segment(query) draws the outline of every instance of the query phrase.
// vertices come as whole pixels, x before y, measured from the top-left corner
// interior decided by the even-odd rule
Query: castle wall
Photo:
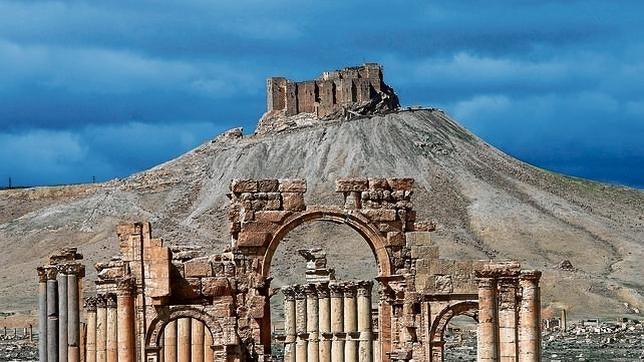
[[[317,87],[314,81],[306,81],[297,83],[297,91],[298,109],[298,113],[314,113],[316,108],[316,91]]]

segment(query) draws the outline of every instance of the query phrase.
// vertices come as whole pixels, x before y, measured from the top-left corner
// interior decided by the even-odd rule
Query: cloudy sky
[[[6,186],[10,176],[15,184],[28,185],[82,182],[122,177],[174,157],[232,127],[241,126],[251,133],[265,108],[264,81],[268,75],[283,75],[296,80],[311,79],[324,70],[371,61],[384,64],[386,81],[396,89],[403,105],[439,106],[484,139],[512,155],[532,164],[577,176],[644,188],[644,3],[640,1],[545,0],[503,1],[375,1],[239,0],[226,2],[198,0],[166,1],[0,1],[0,186]]]

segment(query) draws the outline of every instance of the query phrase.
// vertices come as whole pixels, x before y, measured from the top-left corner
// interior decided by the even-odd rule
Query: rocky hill
[[[346,121],[330,121],[277,133],[242,137],[240,132],[233,132],[205,144],[171,161],[124,179],[102,184],[0,191],[0,264],[3,268],[0,278],[0,311],[34,310],[35,306],[36,277],[34,268],[57,248],[78,245],[91,273],[93,263],[117,253],[115,226],[120,220],[152,222],[154,234],[162,237],[170,244],[200,244],[209,252],[221,252],[228,242],[226,214],[228,186],[232,178],[306,178],[308,182],[307,203],[340,203],[340,196],[334,193],[334,180],[339,177],[360,176],[402,176],[416,178],[413,201],[420,218],[433,220],[438,227],[433,240],[440,245],[442,257],[484,259],[517,259],[527,266],[543,270],[542,295],[544,307],[556,309],[565,307],[573,317],[638,315],[644,308],[644,191],[575,179],[536,168],[508,156],[479,139],[440,111],[426,109],[401,111]],[[339,275],[370,277],[376,268],[368,249],[350,229],[322,223],[305,228],[283,246],[282,254],[274,260],[276,283],[286,282],[302,262],[294,256],[293,250],[308,244],[326,246]]]

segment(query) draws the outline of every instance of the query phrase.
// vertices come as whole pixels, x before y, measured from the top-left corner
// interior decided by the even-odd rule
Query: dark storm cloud
[[[301,80],[316,76],[321,70],[372,61],[383,62],[387,79],[398,91],[404,104],[436,105],[446,110],[482,137],[515,156],[539,166],[601,180],[644,187],[644,173],[641,169],[644,107],[644,26],[639,19],[644,7],[639,1],[424,1],[318,2],[293,0],[216,2],[208,1],[0,1],[0,177],[11,176],[24,184],[72,182],[124,176],[182,153],[229,127],[243,125],[250,132],[265,106],[264,79],[274,73]],[[120,141],[132,134],[139,135],[137,143]]]

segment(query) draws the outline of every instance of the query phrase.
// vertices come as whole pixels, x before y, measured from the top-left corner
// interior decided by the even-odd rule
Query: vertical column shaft
[[[295,296],[295,292],[294,287],[288,286],[281,289],[284,295],[284,329],[285,335],[284,358],[284,362],[295,362],[296,319]]]
[[[57,272],[55,268],[49,268],[47,271],[47,329],[46,337],[47,341],[47,360],[50,362],[58,361],[58,314],[58,287],[56,277]]]
[[[319,320],[318,324],[319,328],[319,362],[331,362],[331,344],[332,342],[331,325],[330,296],[329,284],[321,284],[317,286],[319,313],[318,311]]]
[[[498,361],[498,327],[497,304],[497,282],[495,278],[478,278],[478,285],[479,309],[478,340],[478,356],[477,360],[480,362],[485,361]]]
[[[213,340],[212,333],[206,328],[204,332],[205,336],[204,341],[204,361],[207,362],[213,362],[213,348],[212,350]]]
[[[107,362],[116,362],[118,359],[117,329],[118,318],[117,317],[116,300],[116,296],[113,294],[108,294],[106,297],[106,316],[107,320],[106,331],[106,356]]]
[[[562,309],[561,312],[560,329],[565,332],[567,331],[567,322],[566,309]]]
[[[498,302],[499,308],[498,312],[499,326],[499,356],[501,362],[515,362],[517,358],[517,300],[518,278],[513,277],[509,278],[499,278],[499,293]]]
[[[85,358],[85,362],[96,362],[96,341],[97,323],[96,300],[95,298],[87,298],[85,302],[86,314],[87,328],[86,341],[85,345],[86,347]]]
[[[47,362],[47,322],[48,318],[47,311],[47,277],[44,268],[40,267],[37,269],[39,280],[38,297],[39,319],[39,332],[38,336],[39,340],[39,362]]]
[[[306,316],[307,314],[306,330],[308,337],[307,356],[309,362],[319,362],[319,306],[316,286],[313,284],[308,284],[305,289],[306,299]]]
[[[359,334],[359,345],[358,360],[361,362],[369,362],[373,361],[373,332],[371,308],[371,294],[373,283],[369,281],[360,281],[357,286],[357,327]]]
[[[306,297],[305,290],[302,286],[295,286],[295,293],[296,329],[297,336],[295,350],[296,348],[296,362],[307,362],[308,356],[307,357],[308,352],[307,317]]]
[[[333,335],[333,339],[331,345],[332,362],[344,362],[344,344],[345,340],[344,327],[344,304],[343,306],[344,289],[342,285],[338,284],[329,284],[330,292],[331,320],[331,332]]]
[[[107,312],[105,296],[103,295],[98,295],[97,297],[96,324],[97,324],[96,331],[96,362],[106,362],[107,358],[106,346],[107,336]]]
[[[58,278],[58,310],[59,315],[58,330],[58,349],[59,361],[68,361],[68,309],[67,280],[67,276],[63,271],[59,271]]]
[[[540,297],[539,280],[542,273],[538,271],[522,271],[520,276],[519,283],[521,290],[521,299],[519,307],[519,334],[518,336],[519,362],[526,362],[539,361],[541,356],[540,309]]]
[[[177,320],[172,321],[168,322],[164,329],[164,337],[163,356],[164,362],[177,362]]]
[[[357,324],[358,320],[357,316],[356,285],[352,283],[346,283],[344,286],[344,297],[343,301],[344,307],[343,318],[344,330],[346,338],[345,345],[345,356],[344,358],[345,362],[358,362],[358,333]]]
[[[80,362],[80,320],[79,297],[79,283],[77,269],[73,267],[68,269],[67,282],[67,304],[68,326],[68,362]]]
[[[196,319],[192,319],[191,334],[191,362],[204,362],[204,325],[201,321]]]
[[[191,318],[180,318],[177,322],[177,343],[178,349],[177,356],[178,362],[191,362],[191,345],[190,341],[191,337]]]
[[[136,358],[135,335],[134,331],[135,327],[134,314],[134,285],[132,281],[128,279],[120,281],[117,285],[117,294],[116,298],[117,322],[118,362],[134,362]]]

